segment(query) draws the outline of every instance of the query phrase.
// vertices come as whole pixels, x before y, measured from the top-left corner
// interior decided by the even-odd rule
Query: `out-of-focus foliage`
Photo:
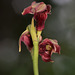
[[[33,75],[32,60],[29,52],[24,44],[22,42],[22,51],[20,54],[18,51],[18,43],[19,37],[21,34],[25,29],[27,25],[31,23],[31,21],[32,15],[27,14],[29,15],[22,16],[21,13],[23,9],[31,4],[33,0],[2,0],[0,3],[0,36],[0,75]],[[73,0],[36,0],[37,2],[42,1],[43,1],[47,4],[51,4],[52,6],[52,15],[49,15],[47,20],[46,21],[45,28],[42,35],[43,37],[43,39],[47,37],[52,39],[56,39],[58,40],[61,47],[61,55],[55,54],[53,54],[52,59],[56,62],[52,63],[47,63],[43,62],[40,56],[39,57],[39,67],[40,75],[75,75],[75,7],[75,1]]]

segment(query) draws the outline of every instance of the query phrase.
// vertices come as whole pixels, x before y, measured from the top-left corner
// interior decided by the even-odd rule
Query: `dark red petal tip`
[[[50,14],[51,12],[51,5],[47,5],[47,13]]]
[[[22,15],[25,15],[31,13],[31,11],[32,7],[30,6],[26,8],[25,8],[22,13]]]

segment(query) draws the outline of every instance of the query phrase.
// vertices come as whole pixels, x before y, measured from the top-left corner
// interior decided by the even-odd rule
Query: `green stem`
[[[33,42],[34,47],[34,51],[33,58],[33,65],[34,75],[39,75],[38,66],[38,42],[36,41]]]
[[[39,75],[38,68],[38,50],[39,52],[38,45],[38,41],[36,33],[36,30],[34,26],[34,18],[32,18],[32,20],[30,30],[31,35],[33,43],[34,48],[33,46],[34,49],[32,54],[34,55],[32,57],[33,61],[33,65],[34,75]]]

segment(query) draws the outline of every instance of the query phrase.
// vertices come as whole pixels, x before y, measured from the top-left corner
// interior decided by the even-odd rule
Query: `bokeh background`
[[[21,13],[25,7],[28,7],[34,0],[1,0],[0,3],[0,75],[33,75],[33,69],[31,56],[25,45],[22,42],[22,51],[20,54],[18,51],[18,43],[19,37],[23,31],[24,31],[27,25],[31,23],[31,21],[32,15],[28,14],[24,16],[21,15]],[[42,33],[43,39],[47,37],[52,39],[56,39],[58,40],[61,47],[61,55],[55,54],[52,55],[52,59],[56,62],[52,63],[50,62],[46,63],[42,61],[40,55],[39,58],[39,67],[40,75],[75,75],[75,0],[36,0],[38,2],[42,1],[46,3],[47,4],[51,4],[52,6],[52,14],[48,16],[48,20],[47,18],[45,25],[45,28]]]

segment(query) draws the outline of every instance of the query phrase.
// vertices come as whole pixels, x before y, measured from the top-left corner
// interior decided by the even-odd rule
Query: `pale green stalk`
[[[33,65],[34,75],[39,75],[38,68],[38,41],[35,28],[34,25],[34,18],[32,18],[32,21],[30,31],[33,43],[33,50],[34,48],[33,53],[33,57],[32,55],[33,61]]]
[[[34,50],[33,59],[33,65],[34,75],[39,75],[38,68],[38,42],[36,41],[33,42],[34,46]]]

